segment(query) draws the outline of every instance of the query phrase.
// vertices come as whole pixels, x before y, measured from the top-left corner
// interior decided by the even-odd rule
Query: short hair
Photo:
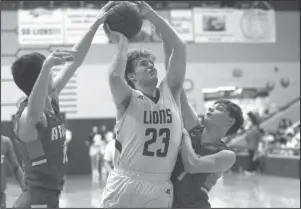
[[[12,74],[14,81],[19,88],[28,96],[29,96],[37,79],[39,75],[46,57],[40,53],[36,52],[35,52],[23,55],[16,60],[15,61],[12,65],[11,68]]]
[[[135,61],[140,58],[142,57],[146,58],[150,58],[154,59],[155,57],[150,51],[146,50],[136,50],[129,52],[127,55],[127,61],[126,65],[125,78],[129,86],[135,89],[134,83],[128,78],[128,74],[134,72],[135,65]]]
[[[230,117],[235,119],[235,123],[229,129],[226,134],[227,136],[235,133],[240,129],[244,122],[244,119],[242,110],[239,105],[236,104],[228,100],[219,100],[214,103],[215,104],[221,104],[226,106],[226,110],[228,111]]]

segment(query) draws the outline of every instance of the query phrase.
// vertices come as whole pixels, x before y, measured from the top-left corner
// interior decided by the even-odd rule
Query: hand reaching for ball
[[[76,52],[77,51],[67,49],[59,48],[58,48],[49,55],[46,59],[44,63],[45,65],[54,66],[60,65],[65,63],[66,62],[70,62],[74,60],[74,56]]]
[[[124,35],[121,33],[116,31],[112,31],[108,25],[108,24],[105,23],[103,26],[103,28],[106,34],[110,41],[113,41],[111,42],[116,43],[123,39],[124,40],[128,41],[128,40],[125,35]]]
[[[146,17],[150,12],[154,12],[153,8],[150,5],[144,1],[135,1],[135,2],[138,7],[140,14],[144,17]]]
[[[119,1],[110,1],[103,7],[102,7],[96,18],[101,22],[101,24],[105,22],[108,16],[109,15],[113,12],[113,8],[121,2]]]

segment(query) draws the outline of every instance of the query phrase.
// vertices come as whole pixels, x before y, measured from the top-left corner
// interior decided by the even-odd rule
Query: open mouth
[[[148,72],[152,75],[156,74],[156,70],[154,69],[152,69]]]

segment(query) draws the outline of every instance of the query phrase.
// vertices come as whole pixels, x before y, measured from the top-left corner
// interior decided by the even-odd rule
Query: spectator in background
[[[259,127],[260,126],[254,125],[248,133],[247,132],[246,138],[248,153],[248,168],[245,172],[245,174],[250,175],[248,174],[253,174],[256,172],[258,165],[257,160],[259,155],[258,154],[258,150],[260,141],[261,141],[264,134],[264,130]]]
[[[293,149],[289,151],[289,155],[298,155],[298,154],[300,151],[300,132],[297,132],[296,134],[291,130],[290,130],[286,132],[285,136],[287,140],[286,147],[287,148],[291,148]],[[298,150],[299,148],[299,152]]]
[[[110,172],[114,169],[114,164],[115,146],[115,140],[116,135],[112,132],[108,132],[107,137],[108,142],[106,148],[105,147],[104,160],[104,164],[105,172],[103,173],[105,177],[106,178]]]
[[[264,143],[270,144],[271,143],[275,141],[275,137],[273,132],[269,131],[271,132],[268,132],[264,135],[262,139]]]
[[[264,111],[262,116],[264,120],[265,119],[268,118],[270,116],[270,112],[269,108],[266,108]]]
[[[104,153],[105,146],[106,144],[98,130],[98,127],[94,125],[92,128],[92,132],[90,133],[89,138],[86,142],[86,144],[90,147],[89,150],[89,154],[91,161],[91,169],[92,177],[93,181],[98,181],[100,176],[99,174],[100,172],[100,165],[101,159]]]
[[[283,120],[282,118],[279,122],[278,129],[278,131],[281,136],[284,136],[287,129],[291,126],[292,126],[292,121],[288,119],[283,118]]]
[[[102,125],[101,128],[100,132],[101,138],[103,141],[106,141],[106,135],[108,131],[107,130],[107,126],[106,125]]]

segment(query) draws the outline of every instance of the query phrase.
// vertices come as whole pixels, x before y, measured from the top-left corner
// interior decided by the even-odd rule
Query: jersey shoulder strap
[[[58,100],[56,98],[52,98],[51,102],[53,110],[54,110],[56,114],[59,114],[60,112],[59,103],[58,105]]]

